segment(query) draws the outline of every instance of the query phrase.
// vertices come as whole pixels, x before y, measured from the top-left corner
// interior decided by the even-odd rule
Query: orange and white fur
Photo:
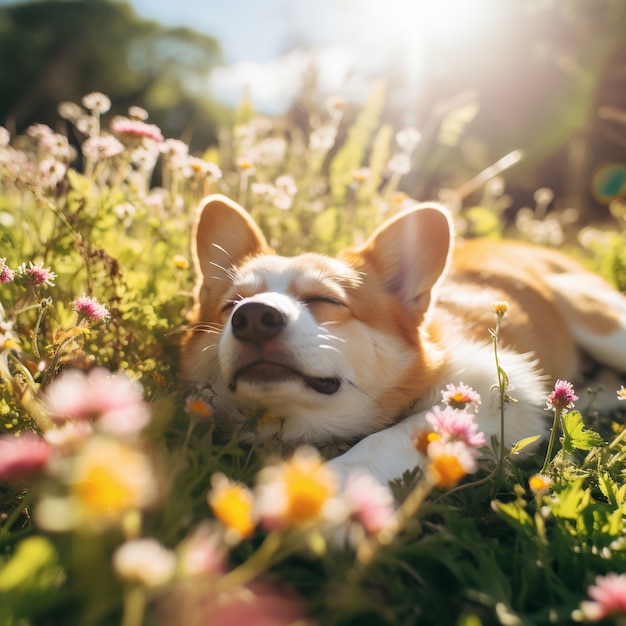
[[[545,397],[558,377],[582,385],[584,364],[589,357],[606,370],[626,372],[626,298],[601,279],[557,251],[518,242],[486,240],[453,241],[450,216],[437,204],[418,205],[393,217],[376,230],[364,244],[344,251],[337,259],[309,252],[295,257],[277,256],[247,212],[224,196],[206,197],[198,215],[194,252],[198,277],[193,327],[182,349],[182,376],[190,382],[210,384],[221,407],[236,417],[263,409],[277,418],[262,428],[260,436],[278,433],[287,444],[321,444],[334,441],[355,442],[354,446],[331,462],[344,475],[354,468],[371,472],[382,482],[397,478],[420,461],[411,439],[430,408],[441,401],[441,391],[449,383],[470,385],[483,397],[477,421],[488,438],[500,432],[499,395],[492,390],[497,377],[489,330],[496,325],[491,303],[504,300],[510,305],[499,335],[499,359],[510,380],[510,394],[517,401],[506,404],[505,444],[546,431]],[[605,377],[604,401],[615,400],[619,377]]]

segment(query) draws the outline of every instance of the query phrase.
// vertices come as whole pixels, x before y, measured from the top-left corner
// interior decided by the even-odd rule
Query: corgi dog
[[[604,372],[626,372],[626,297],[573,260],[553,250],[520,242],[479,239],[454,242],[451,218],[444,208],[436,204],[420,204],[385,221],[363,244],[343,251],[336,259],[312,252],[289,258],[277,255],[247,211],[222,195],[211,195],[202,202],[196,223],[193,253],[198,278],[193,323],[181,350],[181,373],[185,380],[212,388],[219,406],[235,419],[263,410],[275,418],[259,428],[258,437],[277,435],[288,445],[346,442],[354,445],[330,462],[343,476],[354,469],[370,472],[381,482],[393,480],[420,463],[412,437],[449,383],[470,385],[483,398],[476,420],[487,438],[500,434],[500,395],[493,388],[498,378],[490,329],[495,326],[494,300],[509,304],[498,335],[498,358],[510,382],[509,394],[516,400],[505,405],[505,445],[547,431],[546,397],[557,378],[581,384],[589,358]],[[618,375],[603,375],[605,407],[617,399]]]

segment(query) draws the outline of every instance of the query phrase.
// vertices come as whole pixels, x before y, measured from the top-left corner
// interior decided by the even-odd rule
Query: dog
[[[255,222],[241,206],[221,195],[212,195],[202,202],[196,223],[193,253],[198,278],[192,325],[181,351],[181,374],[185,380],[212,388],[220,408],[240,419],[260,410],[275,418],[258,428],[257,437],[279,436],[287,444],[320,446],[333,440],[355,444],[330,462],[343,476],[355,469],[369,472],[382,482],[392,481],[420,463],[412,440],[416,429],[424,425],[426,412],[441,400],[441,392],[449,383],[469,385],[483,397],[477,420],[486,437],[500,434],[500,396],[493,388],[498,379],[490,329],[496,325],[492,302],[503,301],[509,304],[498,335],[498,362],[509,378],[512,401],[505,404],[505,445],[546,432],[549,414],[545,411],[547,394],[557,378],[581,384],[590,359],[602,367],[596,367],[605,390],[597,396],[604,409],[617,400],[618,372],[626,372],[626,298],[603,280],[558,251],[522,242],[482,239],[454,240],[451,218],[445,208],[434,203],[419,204],[388,219],[362,244],[343,251],[336,259],[315,252],[287,258],[276,254]]]

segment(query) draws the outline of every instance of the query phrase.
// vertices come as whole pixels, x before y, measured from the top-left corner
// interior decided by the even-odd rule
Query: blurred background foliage
[[[581,223],[609,219],[609,202],[626,196],[626,60],[626,4],[621,0],[526,0],[515,2],[470,0],[498,27],[466,33],[415,30],[423,56],[418,77],[411,73],[413,46],[406,37],[390,38],[383,69],[365,71],[367,81],[386,83],[386,96],[380,124],[415,125],[422,134],[422,146],[414,155],[411,173],[403,179],[403,190],[418,200],[436,198],[442,189],[451,189],[479,203],[480,172],[513,150],[521,150],[524,158],[506,174],[509,214],[532,203],[537,189],[547,187],[554,192],[549,208],[574,208]],[[64,100],[78,101],[83,94],[96,90],[107,93],[115,104],[111,114],[125,112],[129,104],[143,105],[167,137],[180,137],[201,153],[215,143],[220,125],[231,122],[235,113],[211,94],[208,78],[211,69],[224,62],[216,38],[185,28],[170,28],[140,17],[129,3],[104,0],[42,0],[4,5],[0,10],[0,123],[17,133],[33,122],[54,123],[57,104]],[[290,104],[289,121],[300,127],[307,126],[321,96],[319,78],[314,67],[301,77],[302,85],[298,99]],[[355,28],[371,28],[372,44],[375,48],[378,35],[375,23],[358,21],[365,5],[351,0],[340,0],[344,10],[354,10]],[[341,131],[351,127],[361,102],[346,111]],[[293,41],[286,46],[306,47],[307,41]],[[388,3],[390,13],[400,5]]]

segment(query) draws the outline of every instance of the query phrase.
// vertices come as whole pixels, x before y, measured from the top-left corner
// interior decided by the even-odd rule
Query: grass
[[[538,454],[519,459],[493,441],[477,472],[443,488],[427,473],[413,472],[391,486],[401,508],[392,515],[382,486],[361,486],[385,520],[369,526],[354,503],[347,545],[328,540],[331,525],[345,527],[347,492],[337,490],[321,459],[310,451],[289,461],[275,461],[270,450],[242,445],[220,427],[221,417],[212,411],[210,390],[185,388],[177,376],[177,350],[191,305],[194,273],[188,249],[195,205],[204,194],[219,190],[243,202],[284,254],[309,249],[330,253],[364,235],[412,199],[399,190],[407,163],[419,148],[418,134],[408,128],[397,134],[378,119],[384,95],[377,89],[345,130],[345,102],[335,98],[314,114],[310,135],[284,121],[243,116],[232,129],[224,129],[222,146],[191,158],[182,142],[162,139],[141,110],[106,131],[107,97],[93,94],[79,108],[66,105],[59,110],[91,142],[78,150],[50,128],[35,125],[19,137],[0,136],[0,294],[0,431],[0,625],[218,624],[432,625],[551,624],[624,619],[626,583],[618,577],[612,605],[588,603],[597,586],[626,571],[626,429],[611,417],[559,408],[555,415],[561,446],[537,475],[545,459]],[[625,288],[624,232],[588,230],[586,259],[619,287]],[[479,207],[458,207],[454,218],[467,234],[502,235],[500,192],[489,182]],[[540,211],[518,221],[517,237],[536,236],[546,219]],[[281,509],[268,494],[282,488],[292,494]],[[494,382],[506,396],[506,375],[494,363]]]

